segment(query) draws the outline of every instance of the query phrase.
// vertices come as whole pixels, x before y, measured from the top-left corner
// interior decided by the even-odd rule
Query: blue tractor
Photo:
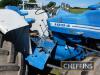
[[[77,60],[79,61],[83,59],[88,56],[93,55],[99,55],[100,43],[100,34],[99,36],[100,30],[100,10],[94,9],[96,10],[88,10],[83,13],[79,14],[74,14],[64,10],[60,8],[59,10],[58,8],[56,15],[55,15],[47,20],[48,27],[48,31],[50,34],[50,36],[48,37],[42,37],[35,36],[31,37],[31,41],[34,43],[32,47],[32,54],[27,57],[26,60],[31,65],[34,67],[39,69],[42,70],[46,67],[44,66],[51,66],[47,64],[49,59],[60,61],[71,60]],[[95,9],[92,6],[88,8]],[[36,32],[38,33],[37,30]]]
[[[39,37],[39,34],[37,30],[31,31],[29,32],[32,33],[31,39],[32,53],[32,54],[25,56],[25,59],[29,64],[30,65],[40,70],[45,70],[43,69],[47,66],[51,67],[55,67],[51,65],[53,64],[48,64],[49,59],[52,60],[59,61],[72,60],[76,60],[80,61],[86,57],[92,55],[99,55],[100,45],[100,34],[99,36],[100,30],[100,10],[94,7],[95,6],[91,6],[88,8],[93,10],[88,10],[80,14],[74,14],[69,12],[62,9],[61,8],[57,10],[56,14],[52,17],[48,18],[47,22],[48,26],[48,29],[49,35],[47,38],[44,34],[43,37]],[[31,25],[32,22],[35,22],[31,19],[24,19]],[[12,9],[11,7],[7,7],[7,8]],[[39,11],[37,9],[36,13]],[[39,14],[35,14],[38,15],[40,15]],[[26,16],[26,11],[25,14]],[[40,13],[41,14],[44,12]],[[14,11],[16,11],[15,9]],[[19,11],[18,13],[20,13]],[[98,7],[99,9],[99,6]]]

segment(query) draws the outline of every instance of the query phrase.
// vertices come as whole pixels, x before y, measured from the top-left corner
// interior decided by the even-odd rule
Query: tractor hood
[[[67,10],[66,12],[64,11],[57,12],[59,13],[53,17],[48,19],[47,22],[48,22],[48,26],[51,31],[63,33],[65,34],[78,35],[82,34],[84,37],[87,37],[95,39],[100,39],[100,10],[88,10],[80,14],[72,14],[71,12],[71,15],[69,11],[69,14]],[[62,13],[63,12],[65,13]]]
[[[24,20],[25,19],[16,12],[11,10],[5,9],[0,9],[0,31],[4,34],[5,34],[10,31],[15,29],[23,27],[28,25],[28,23]]]

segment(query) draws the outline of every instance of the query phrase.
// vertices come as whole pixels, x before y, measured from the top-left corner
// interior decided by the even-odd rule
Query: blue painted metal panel
[[[19,10],[21,9],[16,6],[6,6],[5,9],[9,9],[15,11],[21,15],[22,16],[28,15],[28,12],[26,11],[21,11]]]
[[[24,10],[25,11],[21,10],[20,9],[20,8],[16,6],[6,6],[5,9],[9,9],[15,11],[22,16],[24,16],[28,15],[28,12]],[[31,18],[25,18],[25,21],[28,23],[34,23],[35,21],[35,19]]]
[[[53,38],[54,42],[55,42],[60,45],[66,45],[66,41],[64,40],[67,39],[61,36],[61,35],[57,33],[53,33]]]
[[[85,37],[97,39],[100,39],[100,34],[99,36],[100,32],[97,32],[89,30],[76,29],[67,28],[63,28],[51,27],[53,28],[48,28],[51,30],[57,32],[64,33],[65,34],[78,35],[79,32],[84,34],[82,35]],[[98,35],[98,36],[97,37],[97,35]]]
[[[35,49],[33,54],[28,56],[26,59],[29,63],[31,65],[39,69],[43,70],[49,57],[50,57],[52,51],[55,46],[55,44],[51,41],[43,40],[45,41],[42,41],[40,42],[38,47]],[[40,49],[43,47],[43,50]]]
[[[75,14],[71,15],[73,14],[69,14],[65,15],[67,14],[63,15],[58,15],[52,18],[50,18],[49,17],[48,22],[58,22],[59,24],[59,22],[63,23],[74,24],[80,25],[93,26],[100,27],[100,10],[91,10],[87,11],[81,14]],[[59,14],[60,14],[60,13],[59,12]],[[61,14],[62,14],[62,13],[61,12]]]
[[[58,13],[55,17],[51,18],[48,19],[48,25],[50,30],[53,31],[67,34],[78,35],[78,31],[79,32],[83,33],[83,36],[96,39],[100,39],[99,31],[100,31],[100,10],[89,10],[91,11],[87,11],[81,14],[75,14],[77,15],[73,14],[74,15],[70,14],[67,13],[67,14],[61,16],[61,15],[62,14],[60,10],[60,14],[58,11],[59,15]],[[80,28],[74,29],[76,28],[66,27],[67,28],[63,27],[62,28],[55,26],[57,27],[51,26],[50,22],[61,23],[70,24],[68,25],[73,24],[74,24],[79,27],[81,26],[79,25],[84,25],[85,29],[85,30]],[[99,29],[91,28],[91,30],[88,30],[90,29],[86,26],[90,26],[99,28]]]
[[[28,23],[34,23],[35,21],[35,19],[31,18],[25,18],[25,21]]]
[[[67,46],[64,46],[58,45],[56,49],[55,58],[57,60],[65,60],[75,58],[78,60],[82,59],[83,57],[84,59],[85,54],[81,52],[85,52],[84,51],[83,49],[78,47],[79,48],[75,49],[74,48],[69,46],[70,47],[66,48]]]

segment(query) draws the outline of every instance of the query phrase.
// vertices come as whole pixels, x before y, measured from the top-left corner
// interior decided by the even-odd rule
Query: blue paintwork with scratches
[[[48,21],[48,25],[50,30],[56,32],[65,33],[63,34],[68,34],[77,35],[78,31],[79,32],[83,33],[83,36],[86,37],[97,39],[100,39],[100,34],[99,36],[100,32],[100,10],[90,10],[83,12],[85,13],[77,14],[73,14],[67,11],[65,11],[61,9],[59,9],[59,12],[58,10],[57,15],[52,18],[49,18]],[[56,27],[51,25],[51,24],[49,23],[54,22],[60,25],[57,26],[61,25],[59,23],[69,24],[69,26],[67,27],[63,27],[61,28],[56,26]],[[79,28],[75,29],[76,28],[70,28],[70,24],[74,24],[79,27]],[[85,26],[85,30],[80,28],[81,24],[82,25],[84,25]],[[90,28],[86,26],[92,26],[93,28],[91,28],[91,30],[88,29]],[[93,27],[97,27],[97,29],[96,29]],[[65,14],[62,14],[63,13]]]
[[[47,61],[48,60],[50,56],[52,51],[54,50],[52,49],[56,46],[55,45],[52,41],[47,41],[43,40],[45,41],[41,41],[38,46],[37,49],[36,47],[33,54],[28,56],[26,59],[29,63],[31,65],[39,69],[43,70]],[[40,49],[43,47],[43,50]],[[40,50],[41,50],[41,51],[40,52]]]

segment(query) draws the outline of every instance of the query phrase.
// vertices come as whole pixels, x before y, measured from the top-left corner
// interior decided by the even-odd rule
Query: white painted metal
[[[0,31],[5,34],[10,31],[21,27],[27,26],[29,24],[24,20],[25,19],[18,14],[18,13],[11,10],[5,9],[0,9]]]
[[[37,14],[43,12],[44,12],[44,13],[37,15],[34,13],[38,10],[32,9],[34,10],[27,10],[28,12],[28,16],[27,14],[26,18],[34,18],[35,19],[35,23],[32,24],[32,26],[31,30],[38,30],[40,34],[41,37],[43,34],[43,31],[44,31],[46,32],[44,34],[44,35],[48,36],[48,31],[47,30],[45,31],[46,27],[47,23],[48,16],[46,12],[45,13],[43,9],[42,11],[42,9],[37,12]],[[41,28],[42,27],[43,30],[42,32]],[[41,27],[39,26],[41,25]],[[43,22],[44,22],[44,23],[43,24]]]
[[[47,23],[48,16],[46,12],[43,11],[45,10],[42,9],[42,5],[44,4],[40,3],[37,2],[37,0],[36,1],[37,3],[32,3],[26,2],[28,3],[23,4],[22,3],[22,7],[24,11],[28,11],[28,15],[24,17],[28,18],[32,18],[35,19],[35,23],[32,24],[31,30],[38,30],[40,34],[41,37],[43,34],[43,30],[44,32],[45,30],[44,35],[48,36],[48,31],[47,30],[45,31]],[[41,7],[41,9],[37,7],[35,8],[33,7],[29,8],[31,7],[24,8],[23,6],[25,6],[25,4],[27,4],[31,6],[33,5],[37,5],[37,6]],[[36,16],[35,12],[38,10],[36,9],[40,9],[37,13],[37,14],[42,12],[45,12]],[[42,27],[42,29],[40,28]],[[44,22],[44,23],[43,24],[43,22]],[[40,26],[41,24],[41,27]]]

